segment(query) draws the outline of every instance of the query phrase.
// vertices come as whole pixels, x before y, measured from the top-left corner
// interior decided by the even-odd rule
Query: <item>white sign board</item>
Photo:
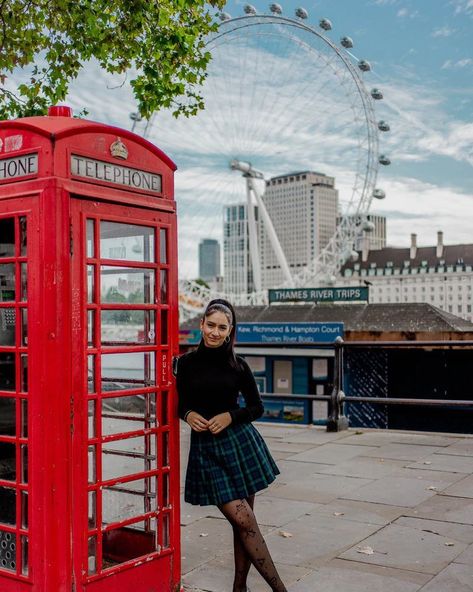
[[[71,174],[80,177],[96,181],[103,181],[133,189],[145,191],[152,193],[161,194],[162,190],[162,180],[161,175],[112,163],[102,161],[76,155],[71,155]]]
[[[0,180],[15,179],[36,174],[38,171],[38,153],[28,154],[0,160]]]

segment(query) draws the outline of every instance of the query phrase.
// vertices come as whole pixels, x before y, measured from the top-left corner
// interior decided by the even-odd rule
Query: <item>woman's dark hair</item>
[[[236,333],[236,318],[235,311],[231,303],[223,299],[214,299],[208,303],[206,308],[203,314],[203,318],[206,318],[216,312],[220,312],[226,315],[228,321],[231,326],[231,330],[229,336],[229,340],[223,344],[222,348],[225,350],[228,356],[228,360],[231,366],[236,369],[241,369],[236,357],[234,350],[234,345]]]

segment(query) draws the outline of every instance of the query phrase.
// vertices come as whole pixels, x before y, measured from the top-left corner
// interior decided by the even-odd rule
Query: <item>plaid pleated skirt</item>
[[[237,499],[243,499],[267,487],[272,483],[280,472],[261,435],[251,423],[231,425],[219,434],[215,435],[208,431],[202,432],[192,432],[185,484],[185,501],[195,505],[219,505]]]

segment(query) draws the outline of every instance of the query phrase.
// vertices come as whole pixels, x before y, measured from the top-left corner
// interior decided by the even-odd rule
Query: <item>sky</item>
[[[473,243],[473,0],[322,0],[303,4],[310,16],[305,23],[317,33],[303,33],[291,27],[277,27],[266,37],[253,30],[227,36],[211,47],[215,57],[205,92],[207,108],[196,120],[176,120],[165,113],[156,115],[148,138],[166,151],[177,164],[176,193],[179,214],[181,275],[196,276],[197,244],[201,238],[222,238],[222,211],[224,204],[241,202],[246,199],[244,178],[228,169],[231,158],[250,161],[266,177],[298,170],[316,170],[336,178],[342,211],[357,205],[360,187],[369,163],[366,124],[359,110],[359,98],[348,69],[329,44],[320,37],[319,19],[329,18],[334,28],[325,35],[355,67],[359,59],[368,60],[373,68],[362,76],[366,89],[379,88],[384,100],[375,102],[375,119],[389,122],[390,133],[379,133],[379,152],[388,156],[392,165],[378,167],[376,186],[385,190],[386,199],[372,201],[370,212],[387,217],[388,245],[408,246],[411,233],[416,233],[419,246],[435,244],[437,230],[443,230],[445,244]],[[77,111],[87,107],[90,118],[131,129],[129,114],[136,109],[127,81],[111,78],[90,64],[72,86],[67,102]],[[242,15],[246,2],[231,0],[225,10],[234,17]],[[299,3],[282,1],[283,14],[292,18]],[[340,47],[339,39],[347,34],[355,43],[348,53]],[[269,2],[254,1],[258,13],[269,14]]]

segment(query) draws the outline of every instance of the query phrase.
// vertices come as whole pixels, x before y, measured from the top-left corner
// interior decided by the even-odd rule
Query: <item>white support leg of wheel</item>
[[[269,215],[262,199],[257,190],[252,178],[248,178],[248,182],[250,183],[252,190],[255,196],[259,211],[270,241],[272,247],[278,262],[284,275],[285,280],[289,286],[293,286],[294,284],[292,276],[285,256]]]
[[[250,254],[252,266],[254,290],[259,291],[262,289],[261,273],[261,266],[257,233],[254,206],[251,194],[252,188],[252,181],[249,177],[246,179],[247,199],[247,207],[249,238]]]

